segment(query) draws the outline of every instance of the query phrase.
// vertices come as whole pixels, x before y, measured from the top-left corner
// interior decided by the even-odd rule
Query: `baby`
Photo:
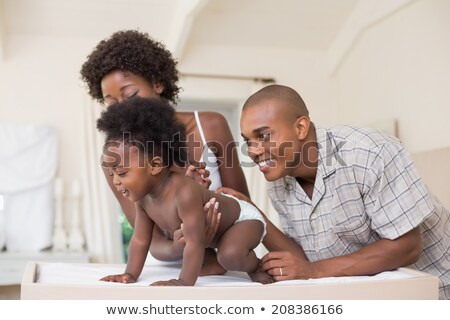
[[[181,173],[180,167],[185,167],[187,160],[186,145],[183,125],[176,121],[174,109],[166,102],[160,99],[147,99],[136,97],[111,106],[102,113],[96,127],[107,135],[102,158],[102,166],[107,167],[117,190],[134,203],[136,207],[135,229],[129,245],[129,255],[126,269],[123,274],[106,276],[100,280],[127,283],[136,282],[142,271],[152,239],[152,231],[155,223],[167,234],[173,236],[174,231],[182,228],[186,244],[184,248],[181,272],[178,279],[158,281],[151,285],[193,286],[196,282],[203,262],[206,245],[205,232],[205,216],[203,206],[213,198],[220,204],[221,218],[215,237],[209,246],[217,249],[217,260],[227,270],[247,272],[252,280],[265,284],[273,282],[273,278],[268,274],[260,270],[260,261],[253,250],[261,241],[265,234],[266,223],[259,210],[250,204],[227,195],[217,194],[203,187]]]

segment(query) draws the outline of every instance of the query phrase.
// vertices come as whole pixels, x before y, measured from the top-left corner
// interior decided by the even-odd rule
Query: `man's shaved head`
[[[303,100],[297,92],[293,89],[289,87],[280,85],[268,85],[255,93],[248,98],[244,104],[243,111],[248,107],[253,106],[261,106],[272,100],[276,100],[281,103],[286,109],[284,110],[289,111],[289,117],[297,118],[303,116],[309,116],[309,112]]]

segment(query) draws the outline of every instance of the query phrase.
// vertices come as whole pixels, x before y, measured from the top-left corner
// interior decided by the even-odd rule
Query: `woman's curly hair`
[[[134,97],[112,105],[102,112],[101,116],[97,121],[97,128],[106,134],[104,149],[107,149],[110,144],[120,142],[138,147],[142,151],[151,157],[156,156],[161,156],[163,160],[164,165],[170,166],[175,163],[183,168],[187,164],[187,153],[185,129],[184,125],[175,118],[175,109],[164,100],[157,98],[148,98]]]
[[[101,88],[101,80],[105,75],[114,70],[118,70],[127,71],[145,78],[151,84],[160,83],[165,88],[160,96],[176,104],[180,88],[176,85],[179,79],[178,72],[176,68],[177,62],[163,44],[150,38],[148,34],[133,30],[125,30],[116,32],[109,37],[101,41],[88,56],[80,71],[81,79],[87,84],[89,93],[92,98],[103,104],[104,100]]]

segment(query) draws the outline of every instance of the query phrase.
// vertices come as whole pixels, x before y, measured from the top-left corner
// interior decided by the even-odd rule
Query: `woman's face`
[[[160,97],[160,95],[163,91],[163,86],[160,84],[154,84],[150,83],[144,78],[133,73],[120,70],[114,70],[105,75],[102,79],[101,86],[104,99],[104,103],[107,107],[117,102],[121,102],[131,97],[138,96],[145,98],[155,98]]]

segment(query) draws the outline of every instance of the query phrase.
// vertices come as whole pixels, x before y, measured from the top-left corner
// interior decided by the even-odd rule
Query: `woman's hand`
[[[128,283],[135,283],[136,281],[135,277],[129,273],[123,273],[125,274],[109,275],[104,277],[99,280],[102,281],[111,282]]]
[[[315,278],[313,271],[312,263],[306,260],[300,256],[293,253],[289,251],[274,251],[266,254],[261,260],[261,269],[274,277],[273,278],[277,281],[290,280],[297,279],[306,279]]]
[[[209,178],[210,172],[204,168],[207,166],[202,162],[197,162],[199,163],[189,165],[186,171],[186,176],[192,179],[198,183],[206,188],[209,188],[211,181]]]
[[[206,228],[205,226],[206,234],[206,247],[210,246],[217,232],[220,222],[221,213],[219,211],[219,204],[214,197],[210,201],[205,204],[203,209],[206,214],[205,220]],[[183,235],[183,225],[182,223],[180,229],[175,230],[173,236],[173,252],[175,252],[182,256],[184,248],[186,244],[185,239]]]
[[[249,197],[242,193],[235,190],[231,188],[225,187],[220,187],[214,192],[219,193],[221,193],[228,194],[235,197],[239,199],[253,204]]]
[[[204,211],[206,211],[206,218],[205,222],[206,226],[205,225],[206,233],[206,243],[207,247],[210,246],[217,232],[218,228],[220,224],[221,213],[219,211],[219,202],[217,202],[215,198],[211,198],[209,202],[206,203],[204,207]]]

